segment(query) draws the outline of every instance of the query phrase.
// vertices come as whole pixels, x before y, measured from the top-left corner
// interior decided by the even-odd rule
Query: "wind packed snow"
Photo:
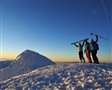
[[[52,65],[40,68],[37,69],[29,73],[20,75],[18,76],[13,77],[7,80],[0,82],[0,89],[5,90],[3,89],[10,90],[82,90],[80,89],[87,90],[95,90],[93,89],[100,90],[112,90],[112,64],[83,64],[76,63],[72,64],[62,64]]]

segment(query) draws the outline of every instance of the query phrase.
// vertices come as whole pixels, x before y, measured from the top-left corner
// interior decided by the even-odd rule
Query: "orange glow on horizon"
[[[54,56],[52,56],[48,56],[48,58],[55,62],[80,62],[79,58],[70,57],[66,57],[65,55],[65,57],[61,56],[63,57],[59,56],[52,57]],[[10,59],[8,60],[13,60],[18,56],[15,54],[3,54],[1,58],[0,56],[0,59],[5,60]],[[112,64],[112,58],[99,58],[99,62],[111,62]],[[85,58],[86,60],[86,62],[88,62],[87,58]],[[46,55],[46,57],[47,57],[47,56]]]
[[[50,58],[50,59],[56,62],[78,62],[78,60],[76,60],[73,58],[68,58],[64,57],[66,58],[62,57],[54,57]]]
[[[4,56],[3,54],[1,58],[0,56],[0,59],[15,59],[17,57],[15,55],[9,54],[11,55],[7,54],[9,55],[6,54]]]
[[[54,57],[50,58],[50,59],[56,62],[80,62],[79,58],[75,58],[71,57],[73,58],[60,57]],[[99,62],[105,62],[112,63],[112,58],[99,58]],[[88,62],[87,58],[85,58],[86,62]],[[93,60],[92,59],[92,61],[93,61]],[[106,62],[106,60],[107,60],[107,61]]]

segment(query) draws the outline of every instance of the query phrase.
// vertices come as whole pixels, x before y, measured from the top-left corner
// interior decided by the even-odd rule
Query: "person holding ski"
[[[86,53],[86,57],[87,57],[89,63],[93,63],[92,62],[90,54],[90,44],[86,39],[84,42],[84,46],[85,48],[84,53]]]
[[[82,43],[78,43],[78,46],[75,42],[74,44],[77,48],[78,50],[79,58],[81,61],[81,63],[85,63],[85,59],[83,55],[83,49],[84,41],[82,45],[80,44]]]
[[[98,40],[98,36],[96,35],[95,34],[96,38],[96,40],[95,42],[92,38],[90,41],[90,48],[92,56],[94,63],[97,63],[98,65],[99,61],[97,56],[97,52],[99,49],[99,45],[97,44]]]

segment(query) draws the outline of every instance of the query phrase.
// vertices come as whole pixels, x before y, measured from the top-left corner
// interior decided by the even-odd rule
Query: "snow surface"
[[[5,80],[14,76],[25,73],[29,72],[35,69],[49,65],[55,64],[55,63],[51,61],[51,60],[44,56],[39,54],[39,53],[29,50],[26,50],[19,55],[17,57],[9,66],[3,69],[0,69],[0,81]]]
[[[0,89],[2,90],[6,89],[7,90],[96,90],[112,90],[112,64],[87,64],[89,63],[82,64],[78,63],[74,63],[72,64],[64,64],[50,65],[45,67],[39,68],[30,72],[26,74],[22,74],[11,78],[7,80],[3,81],[0,82]]]

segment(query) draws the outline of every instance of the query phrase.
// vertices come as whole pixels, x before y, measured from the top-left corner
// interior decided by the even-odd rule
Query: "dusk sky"
[[[8,58],[13,59],[24,50],[29,49],[37,52],[55,61],[79,61],[78,56],[77,48],[75,46],[71,45],[71,43],[82,39],[88,38],[92,38],[95,40],[94,36],[91,36],[90,33],[95,33],[99,35],[108,39],[109,40],[104,40],[100,38],[98,43],[100,47],[100,49],[98,52],[99,61],[102,62],[112,62],[112,49],[111,51],[112,46],[112,42],[111,37],[112,34],[111,29],[112,31],[111,27],[112,15],[111,17],[112,9],[112,1],[110,0],[1,0],[0,9],[0,28],[0,50],[1,58]],[[85,54],[84,55],[87,61]]]

